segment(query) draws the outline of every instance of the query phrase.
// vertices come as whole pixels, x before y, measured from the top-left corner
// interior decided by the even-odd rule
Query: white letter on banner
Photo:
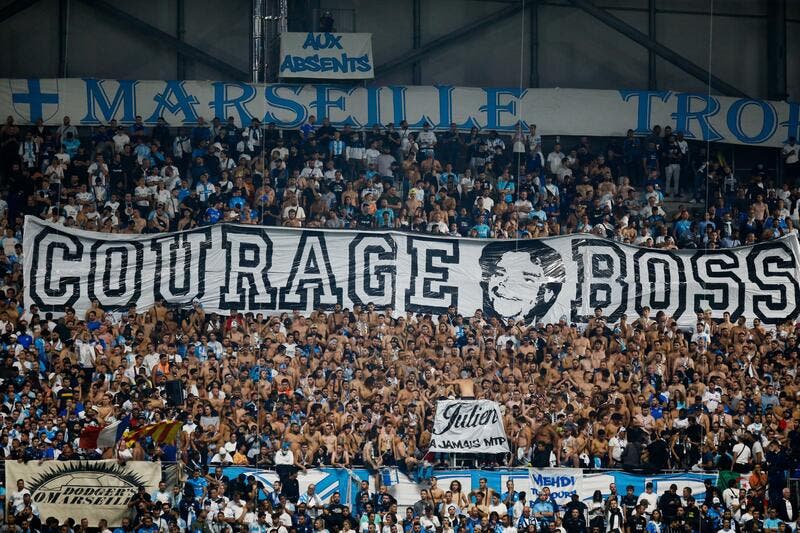
[[[382,236],[367,234],[361,234],[350,242],[349,283],[348,295],[351,301],[363,305],[373,303],[377,309],[382,310],[395,305],[396,271],[396,243],[390,235]]]
[[[91,300],[97,299],[102,306],[110,308],[123,308],[137,303],[141,296],[143,261],[143,243],[136,241],[99,241],[91,247],[91,266],[89,274],[89,296]]]
[[[616,322],[626,312],[628,305],[629,284],[626,280],[627,276],[627,259],[624,251],[613,242],[603,239],[577,239],[572,241],[572,255],[578,269],[576,298],[572,306],[571,322],[586,323],[594,314],[594,310],[599,307],[610,322]]]
[[[206,253],[212,244],[212,236],[210,226],[197,231],[177,234],[153,240],[150,245],[151,250],[156,252],[154,295],[155,299],[163,299],[168,304],[183,304],[191,302],[195,298],[202,298],[205,291],[206,265]]]
[[[797,280],[798,261],[792,250],[784,242],[766,243],[752,247],[747,257],[747,272],[750,280],[759,290],[753,290],[752,303],[752,313],[765,324],[776,324],[796,319],[800,312],[798,302],[800,298],[800,286]]]
[[[226,284],[220,291],[220,308],[253,311],[275,309],[275,289],[270,286],[268,272],[272,264],[272,243],[263,228],[252,227],[222,226],[222,245],[226,252]]]
[[[714,312],[714,316],[720,316],[725,312],[731,313],[731,320],[735,321],[744,313],[745,293],[745,288],[739,273],[741,255],[733,251],[717,250],[714,255],[710,255],[704,250],[700,250],[691,257],[692,272],[694,280],[698,280],[702,283],[698,290],[693,291],[693,312],[700,312],[710,309]]]
[[[99,124],[107,122],[116,117],[118,110],[122,107],[123,114],[118,120],[122,123],[134,123],[136,114],[136,87],[139,82],[134,80],[119,80],[117,88],[113,98],[108,98],[104,85],[108,80],[84,79],[86,90],[86,114],[81,120],[81,124]],[[102,117],[102,121],[98,119],[95,113],[99,110]]]
[[[342,304],[342,289],[338,287],[329,257],[324,233],[308,231],[302,234],[296,253],[292,262],[290,275],[286,286],[280,289],[280,308],[309,311],[316,309],[332,310],[337,304]],[[348,260],[344,246],[337,250],[337,264],[344,264]],[[332,237],[336,242],[340,242],[348,236],[336,236]]]
[[[459,242],[455,240],[446,240],[432,239],[407,236],[407,252],[411,257],[411,272],[410,287],[405,294],[405,310],[415,312],[437,314],[445,313],[449,305],[458,306],[458,286],[448,284],[450,274],[449,265],[459,265]]]
[[[681,316],[686,310],[686,277],[681,256],[669,252],[643,249],[634,254],[634,260],[636,312],[641,313],[644,307],[650,307],[654,316],[659,311],[663,311],[669,316],[679,321]],[[692,290],[697,289],[693,285]]]
[[[185,89],[185,82],[179,81],[167,81],[164,91],[153,96],[153,100],[158,104],[151,116],[145,119],[145,123],[156,123],[158,119],[162,117],[165,110],[174,116],[179,113],[183,114],[183,124],[196,124],[198,121],[198,117],[194,108],[199,102],[195,96],[187,93]]]
[[[73,306],[81,297],[81,275],[84,271],[83,259],[84,246],[78,237],[54,229],[38,227],[39,232],[33,239],[33,246],[26,248],[30,256],[30,270],[25,281],[29,288],[31,300],[44,311],[50,310],[55,306],[64,307]],[[32,223],[27,237],[35,230]]]

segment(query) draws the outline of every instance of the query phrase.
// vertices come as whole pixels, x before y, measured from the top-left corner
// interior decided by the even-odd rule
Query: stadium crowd
[[[434,131],[427,125],[413,132],[405,122],[363,132],[336,128],[326,119],[318,124],[313,116],[296,131],[282,131],[254,120],[245,129],[236,126],[232,117],[174,131],[162,120],[150,129],[140,119],[129,128],[112,122],[82,135],[66,116],[58,129],[40,125],[20,130],[10,116],[0,131],[0,163],[7,183],[2,208],[8,215],[7,229],[17,232],[22,215],[35,215],[69,226],[104,232],[162,232],[225,221],[295,227],[392,229],[481,238],[531,238],[585,232],[643,246],[666,248],[726,248],[796,233],[800,212],[800,190],[789,180],[779,188],[762,163],[753,167],[747,179],[739,180],[721,153],[705,154],[667,126],[641,138],[629,131],[627,137],[594,144],[584,136],[573,146],[563,146],[557,141],[546,154],[535,125],[504,137],[493,131]],[[791,139],[783,149],[787,176],[794,176],[800,147]],[[665,199],[679,202],[677,209],[664,210]]]
[[[610,140],[602,148],[584,137],[574,147],[555,143],[545,156],[540,135],[533,126],[506,137],[493,132],[411,131],[406,124],[356,132],[311,119],[295,132],[254,123],[243,128],[218,120],[175,131],[165,123],[102,126],[85,133],[64,118],[62,126],[18,128],[10,118],[0,132],[0,169],[5,175],[0,211],[3,236],[0,240],[0,343],[3,357],[0,456],[17,461],[99,458],[182,461],[193,473],[183,488],[138,494],[131,503],[131,520],[120,531],[190,530],[199,532],[380,533],[661,532],[783,533],[798,519],[787,490],[787,475],[800,460],[798,334],[791,320],[770,331],[757,322],[698,314],[695,331],[681,331],[665,313],[626,317],[612,324],[599,312],[586,325],[503,323],[478,311],[450,309],[443,316],[381,313],[371,306],[279,315],[207,313],[203,308],[102,309],[98,304],[80,316],[68,307],[56,316],[22,301],[22,222],[26,214],[93,231],[146,233],[185,229],[225,221],[295,227],[394,229],[483,238],[535,238],[583,231],[642,246],[712,248],[737,246],[796,232],[800,192],[792,182],[777,188],[762,166],[740,181],[720,155],[707,164],[679,133],[655,128],[650,136]],[[529,502],[511,487],[500,495],[483,486],[442,490],[432,481],[419,503],[401,513],[386,490],[360,493],[354,509],[336,499],[323,506],[313,488],[300,495],[296,472],[322,465],[396,467],[414,476],[422,464],[448,464],[452,457],[427,453],[436,398],[451,397],[491,398],[502,406],[512,454],[472,457],[475,465],[610,467],[657,473],[669,468],[749,473],[747,489],[709,487],[705,494],[622,494],[559,507],[544,496]],[[156,445],[147,439],[105,450],[82,450],[78,444],[82,427],[106,424],[127,415],[138,425],[178,417],[185,421],[178,444]],[[3,531],[84,531],[82,524],[59,525],[39,515],[23,484],[7,488],[9,506]],[[231,464],[278,469],[283,482],[260,500],[254,478],[226,479],[219,467]],[[167,403],[166,381],[180,380],[188,396],[180,406]],[[668,216],[664,198],[686,203]]]

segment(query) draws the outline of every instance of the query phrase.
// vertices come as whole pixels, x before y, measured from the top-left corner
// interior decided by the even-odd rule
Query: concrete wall
[[[704,68],[708,66],[710,44],[713,74],[753,96],[765,97],[767,90],[766,3],[750,0],[714,0],[713,31],[707,13],[711,0],[656,0],[656,9],[671,11],[657,13],[656,39]],[[647,87],[648,51],[562,0],[539,0],[539,86],[611,89]],[[67,75],[130,78],[176,78],[178,62],[174,51],[162,43],[154,42],[96,12],[78,0],[70,0]],[[478,34],[464,36],[460,41],[421,60],[422,84],[444,83],[473,86],[527,86],[530,73],[530,18],[525,13],[497,23]],[[0,24],[0,77],[50,77],[58,75],[58,0],[40,0],[35,5]],[[250,0],[186,0],[186,41],[247,72],[249,67]],[[357,31],[372,32],[376,64],[407,54],[412,45],[412,0],[317,0],[320,9],[353,10]],[[422,0],[421,36],[423,44],[509,5],[499,0]],[[177,0],[141,0],[135,3],[109,0],[115,5],[171,34],[175,34]],[[800,2],[788,1],[787,47],[789,96],[800,99],[800,62],[792,60],[800,56]],[[594,0],[598,4],[641,31],[648,32],[647,0]],[[657,82],[660,89],[707,91],[706,80],[697,80],[661,58],[657,59]],[[189,59],[186,63],[186,79],[224,79],[230,77]],[[412,83],[411,67],[405,67],[376,80],[380,84]],[[12,1],[0,0],[0,7]]]

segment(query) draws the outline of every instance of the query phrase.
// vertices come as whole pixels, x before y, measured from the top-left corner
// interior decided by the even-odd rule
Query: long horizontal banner
[[[122,464],[115,460],[99,461],[32,461],[25,463],[5,461],[5,482],[10,494],[16,491],[17,480],[24,480],[25,488],[31,492],[31,501],[37,505],[42,519],[52,516],[62,523],[71,517],[77,521],[87,517],[90,526],[96,527],[100,519],[106,519],[111,527],[121,525],[122,519],[130,516],[129,502],[143,485],[149,494],[156,490],[162,477],[161,462],[132,461]]]
[[[323,467],[297,471],[297,480],[300,494],[305,494],[309,485],[315,485],[315,492],[324,504],[328,504],[333,494],[338,493],[341,498],[341,504],[353,507],[357,504],[357,497],[361,481],[368,481],[371,491],[375,491],[374,477],[366,469],[355,468],[351,469]],[[230,466],[224,468],[224,475],[230,479],[234,479],[241,474],[248,476],[254,476],[263,486],[259,497],[265,497],[267,492],[272,492],[274,482],[280,480],[276,471],[259,469],[248,467]]]
[[[283,78],[365,79],[374,78],[371,33],[340,33],[284,32],[280,38],[280,57],[279,76]]]
[[[709,478],[716,485],[717,473],[690,473],[647,475],[632,474],[620,471],[590,472],[584,474],[581,469],[563,468],[527,469],[523,467],[491,470],[437,469],[432,472],[437,478],[439,487],[446,491],[452,481],[458,481],[466,494],[478,487],[481,479],[486,479],[487,486],[502,496],[508,491],[507,482],[513,482],[514,490],[526,492],[528,501],[534,501],[546,487],[559,505],[569,502],[572,494],[578,494],[581,500],[588,503],[597,489],[605,497],[610,494],[610,485],[616,484],[619,494],[624,494],[626,486],[633,485],[636,496],[644,493],[646,482],[653,482],[655,492],[661,496],[673,483],[677,485],[679,495],[686,486],[702,499],[705,490],[704,481]],[[297,473],[300,493],[304,493],[309,484],[315,483],[316,491],[323,503],[328,502],[333,493],[338,492],[344,505],[356,506],[360,480],[368,481],[371,492],[375,493],[374,478],[366,469],[319,468]],[[389,493],[395,497],[401,510],[420,501],[420,491],[428,488],[427,484],[418,484],[409,479],[406,475],[398,473],[397,477],[389,475],[394,481],[388,487]],[[259,497],[265,498],[267,492],[271,492],[273,482],[279,478],[274,471],[242,467],[226,467],[223,474],[231,480],[241,474],[252,475],[265,486]]]
[[[716,484],[717,473],[690,473],[650,475],[632,474],[620,471],[590,472],[584,474],[581,469],[563,468],[529,469],[513,468],[488,471],[484,470],[438,470],[434,472],[438,482],[438,486],[446,490],[452,481],[458,481],[467,492],[478,486],[480,478],[485,478],[489,487],[501,495],[508,491],[507,482],[512,481],[514,485],[514,490],[526,492],[527,501],[534,501],[546,487],[558,504],[565,504],[570,500],[573,493],[578,494],[581,501],[589,504],[595,490],[599,490],[604,498],[610,494],[609,486],[615,484],[620,495],[624,495],[627,485],[633,485],[636,496],[644,493],[646,482],[654,482],[654,492],[661,496],[674,482],[678,487],[678,495],[686,487],[691,488],[696,497],[702,499],[705,490],[704,481],[709,478]],[[413,505],[419,498],[419,490],[425,487],[406,482],[395,491],[403,494],[403,498],[398,497],[398,505]]]
[[[539,494],[546,489],[550,491],[551,497],[560,505],[564,505],[570,501],[573,494],[577,494],[582,501],[589,502],[597,489],[605,496],[610,494],[609,485],[616,484],[620,494],[624,494],[626,486],[632,485],[636,495],[643,493],[647,482],[653,482],[658,495],[663,494],[672,482],[679,486],[679,494],[684,487],[691,488],[694,494],[704,494],[704,479],[710,479],[716,483],[717,474],[693,473],[651,475],[632,474],[620,471],[591,472],[585,474],[581,468],[557,468],[536,468],[524,469],[520,468],[490,471],[478,470],[469,470],[435,471],[440,487],[448,487],[452,481],[457,480],[465,487],[476,487],[480,478],[485,478],[488,486],[501,495],[508,491],[507,482],[512,480],[515,490],[525,492],[529,501],[535,501]]]
[[[735,321],[741,315],[770,325],[798,317],[800,296],[797,237],[793,236],[733,250],[692,250],[670,251],[635,247],[581,234],[537,240],[501,241],[443,238],[416,234],[312,230],[221,224],[178,233],[129,236],[76,231],[29,216],[25,220],[24,243],[25,301],[45,311],[62,312],[65,306],[73,306],[82,317],[95,298],[106,310],[148,309],[159,299],[172,306],[189,306],[196,300],[212,313],[305,311],[373,303],[377,310],[445,314],[451,305],[470,317],[479,308],[486,316],[534,322],[588,322],[598,308],[613,323],[625,314],[638,315],[648,306],[653,318],[661,310],[687,328],[695,325],[697,311],[710,309],[717,319],[728,311]]]
[[[622,136],[630,128],[640,135],[647,135],[656,124],[684,132],[686,139],[778,147],[790,136],[800,137],[800,102],[783,102],[669,91],[488,88],[469,88],[449,86],[394,86],[353,87],[334,85],[251,84],[242,82],[69,79],[0,79],[0,114],[13,116],[18,123],[32,123],[41,117],[46,124],[58,125],[67,114],[75,125],[95,125],[115,119],[124,124],[133,123],[137,114],[148,124],[154,124],[160,116],[173,126],[197,124],[199,118],[233,117],[238,124],[248,125],[253,118],[285,128],[296,128],[314,114],[319,122],[327,116],[334,126],[370,127],[375,124],[399,123],[405,119],[412,128],[420,128],[425,121],[438,128],[448,128],[452,122],[464,131],[474,126],[504,132],[514,132],[517,123],[541,125],[547,135]]]

